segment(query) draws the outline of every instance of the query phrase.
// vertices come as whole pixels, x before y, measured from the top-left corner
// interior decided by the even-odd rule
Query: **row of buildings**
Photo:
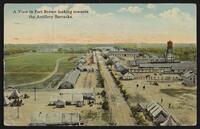
[[[118,51],[110,51],[106,53],[112,61],[114,65],[116,71],[121,73],[122,74],[121,79],[126,80],[137,79],[137,76],[135,76],[135,73],[160,73],[164,75],[165,74],[175,74],[179,75],[181,79],[178,79],[179,80],[183,79],[183,83],[187,86],[193,86],[197,85],[197,76],[196,72],[197,70],[197,66],[195,62],[189,61],[180,61],[175,59],[173,53],[173,42],[168,40],[167,44],[167,48],[165,52],[162,57],[154,56],[144,56],[146,55],[141,52],[135,51],[126,51],[122,50]],[[120,63],[120,59],[117,57],[122,57],[120,56],[127,57],[133,57],[133,60],[129,60],[127,63],[127,67],[123,65]],[[155,76],[150,76],[146,79],[152,80],[150,79],[154,80]],[[164,80],[161,76],[160,78],[156,79],[157,80],[163,81]],[[174,80],[178,80],[175,77]]]
[[[72,125],[76,126],[77,124],[77,126],[81,124],[80,119],[80,114],[78,113],[68,113],[64,112],[66,113],[58,112],[34,112],[31,118],[31,121],[30,126],[57,126]]]

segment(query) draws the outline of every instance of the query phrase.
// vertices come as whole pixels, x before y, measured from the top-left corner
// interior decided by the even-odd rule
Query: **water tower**
[[[167,49],[165,55],[165,60],[168,62],[173,62],[174,58],[173,60],[173,42],[169,40],[167,43]]]

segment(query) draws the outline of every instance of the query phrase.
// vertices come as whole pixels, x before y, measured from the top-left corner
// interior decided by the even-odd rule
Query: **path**
[[[37,81],[26,83],[13,85],[9,85],[6,87],[18,87],[22,86],[33,85],[41,83],[47,80],[53,76],[57,71],[59,67],[59,64],[62,59],[66,58],[67,57],[63,57],[56,60],[56,65],[54,69],[49,75],[42,79]]]
[[[101,67],[101,72],[103,77],[105,81],[105,89],[107,93],[108,97],[109,106],[111,110],[112,116],[112,121],[116,123],[118,125],[122,126],[135,125],[135,120],[132,116],[131,117],[132,113],[128,105],[124,99],[122,95],[117,87],[114,82],[113,79],[110,74],[107,68],[106,67],[102,57],[101,57],[99,53],[98,54],[98,60]]]

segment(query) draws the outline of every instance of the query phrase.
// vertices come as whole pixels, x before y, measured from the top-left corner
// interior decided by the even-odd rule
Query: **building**
[[[182,75],[183,83],[184,85],[189,86],[196,86],[197,84],[197,76],[194,72],[190,71],[188,71]]]
[[[149,58],[140,58],[138,59],[133,60],[129,61],[128,60],[128,65],[131,67],[135,67],[139,65],[140,64],[144,64],[149,63]]]
[[[59,90],[59,94],[64,94],[62,95],[69,94],[82,94],[84,99],[91,99],[95,98],[95,93],[94,89],[90,88],[79,88],[75,89],[61,89]]]
[[[73,94],[75,93],[70,93],[68,94],[62,94],[55,96],[53,96],[51,97],[48,105],[51,106],[57,105],[55,106],[59,108],[65,107],[65,105],[76,105],[78,107],[82,107],[84,104],[83,94],[79,93]]]
[[[129,72],[124,73],[126,74],[122,74],[121,79],[124,80],[133,80],[135,78],[134,74],[133,74]]]
[[[125,57],[134,57],[134,59],[142,54],[141,52],[135,51],[109,51],[108,55],[110,56],[114,56]]]
[[[146,114],[150,117],[152,121],[155,125],[164,126],[169,126],[178,125],[177,123],[171,115],[159,104],[155,102],[152,102],[148,103],[139,103],[138,106],[140,109],[140,111],[145,112],[145,114]]]
[[[80,70],[76,70],[78,69],[74,70],[66,74],[64,78],[62,80],[58,88],[61,89],[69,89],[74,88],[77,81],[80,75]]]
[[[95,47],[94,49],[100,50],[103,51],[114,51],[118,50],[111,46],[103,46],[101,47]]]
[[[165,73],[170,74],[168,73],[177,74],[182,74],[187,70],[193,70],[193,72],[196,68],[196,64],[194,62],[188,61],[182,61],[178,63],[144,63],[138,64],[138,67],[133,68],[129,68],[129,71],[133,73]]]
[[[114,64],[114,67],[117,72],[121,72],[125,70],[126,68],[118,62]]]
[[[54,125],[58,126],[69,125],[80,125],[80,114],[78,113],[68,113],[64,112],[66,113],[56,112],[34,112],[32,115],[31,119],[31,123],[28,125],[33,126],[47,126]]]
[[[77,69],[81,71],[82,72],[94,72],[95,71],[93,67],[91,66],[86,66],[79,64],[77,67]]]

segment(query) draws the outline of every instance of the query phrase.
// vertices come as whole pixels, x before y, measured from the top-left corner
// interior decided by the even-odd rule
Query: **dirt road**
[[[99,63],[101,67],[101,71],[102,75],[105,80],[105,89],[108,95],[109,106],[111,111],[112,119],[112,121],[116,123],[119,126],[135,125],[135,121],[133,117],[131,116],[132,114],[130,109],[128,105],[122,96],[122,95],[117,87],[114,82],[113,79],[110,74],[104,63],[104,61],[100,53],[97,53],[97,56]]]

